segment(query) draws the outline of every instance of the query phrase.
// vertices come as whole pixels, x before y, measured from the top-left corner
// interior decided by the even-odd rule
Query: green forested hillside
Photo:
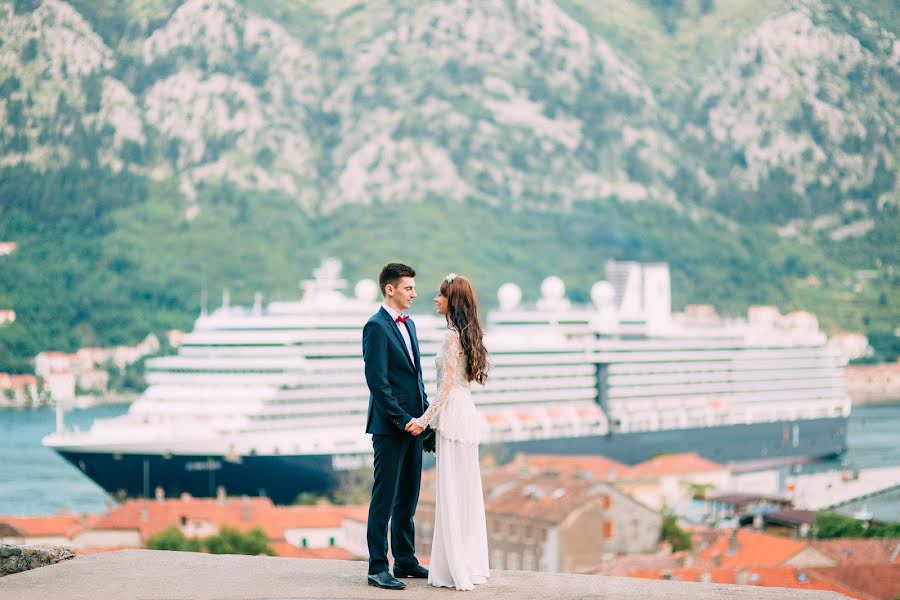
[[[0,3],[0,237],[19,243],[16,253],[0,258],[0,308],[15,308],[18,320],[0,331],[0,370],[29,371],[28,359],[40,350],[135,342],[151,331],[191,326],[205,288],[213,305],[226,286],[235,302],[249,302],[256,290],[269,299],[296,297],[299,283],[325,255],[342,258],[348,280],[372,276],[386,259],[415,263],[425,288],[450,269],[472,274],[489,305],[499,284],[515,280],[533,300],[541,280],[551,273],[563,277],[573,300],[584,300],[608,258],[667,261],[672,267],[674,304],[712,303],[732,315],[757,302],[815,311],[827,331],[859,329],[887,348],[899,323],[898,290],[899,183],[897,179],[900,69],[896,55],[897,12],[876,1],[608,0],[453,0],[413,3],[394,1],[119,0],[115,2],[15,0]]]

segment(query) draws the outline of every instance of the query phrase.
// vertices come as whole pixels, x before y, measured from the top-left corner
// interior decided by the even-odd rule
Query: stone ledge
[[[55,564],[62,561],[74,558],[74,554],[70,548],[66,547],[43,545],[19,546],[4,544],[0,544],[0,577]]]
[[[110,598],[121,600],[155,598],[205,600],[249,600],[287,598],[371,599],[402,598],[410,600],[458,597],[451,590],[431,588],[422,580],[407,580],[407,590],[392,592],[365,585],[367,566],[365,562],[242,556],[143,550],[125,550],[116,552],[95,554],[6,577],[0,585],[0,600],[92,600]],[[657,598],[668,600],[773,600],[777,599],[846,600],[838,593],[790,589],[621,578],[615,577],[512,571],[494,571],[490,581],[467,594],[465,598],[494,598],[511,600],[609,598],[620,600],[646,600]]]

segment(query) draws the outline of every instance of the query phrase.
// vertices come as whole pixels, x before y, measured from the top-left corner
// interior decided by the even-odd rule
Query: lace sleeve
[[[445,340],[442,350],[443,369],[436,398],[422,416],[416,419],[416,423],[422,427],[426,427],[443,408],[447,401],[456,379],[457,363],[457,356],[461,349],[458,332],[451,329]]]

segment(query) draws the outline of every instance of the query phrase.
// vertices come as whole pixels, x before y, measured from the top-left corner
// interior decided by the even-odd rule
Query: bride
[[[478,440],[480,420],[471,397],[470,382],[485,383],[489,366],[473,288],[468,279],[451,272],[442,282],[435,300],[438,314],[446,315],[448,330],[441,350],[436,358],[439,384],[437,396],[423,415],[408,425],[408,430],[416,436],[429,424],[436,432],[436,502],[432,548],[428,581],[433,586],[470,590],[477,584],[485,583],[490,576],[483,495],[478,456]]]

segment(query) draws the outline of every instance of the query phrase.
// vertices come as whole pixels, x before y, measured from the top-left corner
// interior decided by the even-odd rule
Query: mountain
[[[897,12],[874,0],[760,0],[521,0],[373,1],[94,0],[15,0],[0,7],[0,236],[20,243],[16,254],[0,259],[0,305],[16,308],[18,322],[0,330],[0,369],[22,370],[35,350],[139,339],[151,329],[189,325],[199,306],[200,290],[229,287],[235,300],[248,299],[256,289],[286,298],[323,255],[340,255],[351,278],[371,275],[389,257],[418,264],[423,285],[451,270],[472,272],[490,305],[493,288],[513,279],[533,298],[541,278],[554,272],[583,300],[607,257],[670,262],[676,303],[711,302],[733,314],[758,301],[817,311],[828,330],[892,331],[897,324],[898,130],[900,71]]]

